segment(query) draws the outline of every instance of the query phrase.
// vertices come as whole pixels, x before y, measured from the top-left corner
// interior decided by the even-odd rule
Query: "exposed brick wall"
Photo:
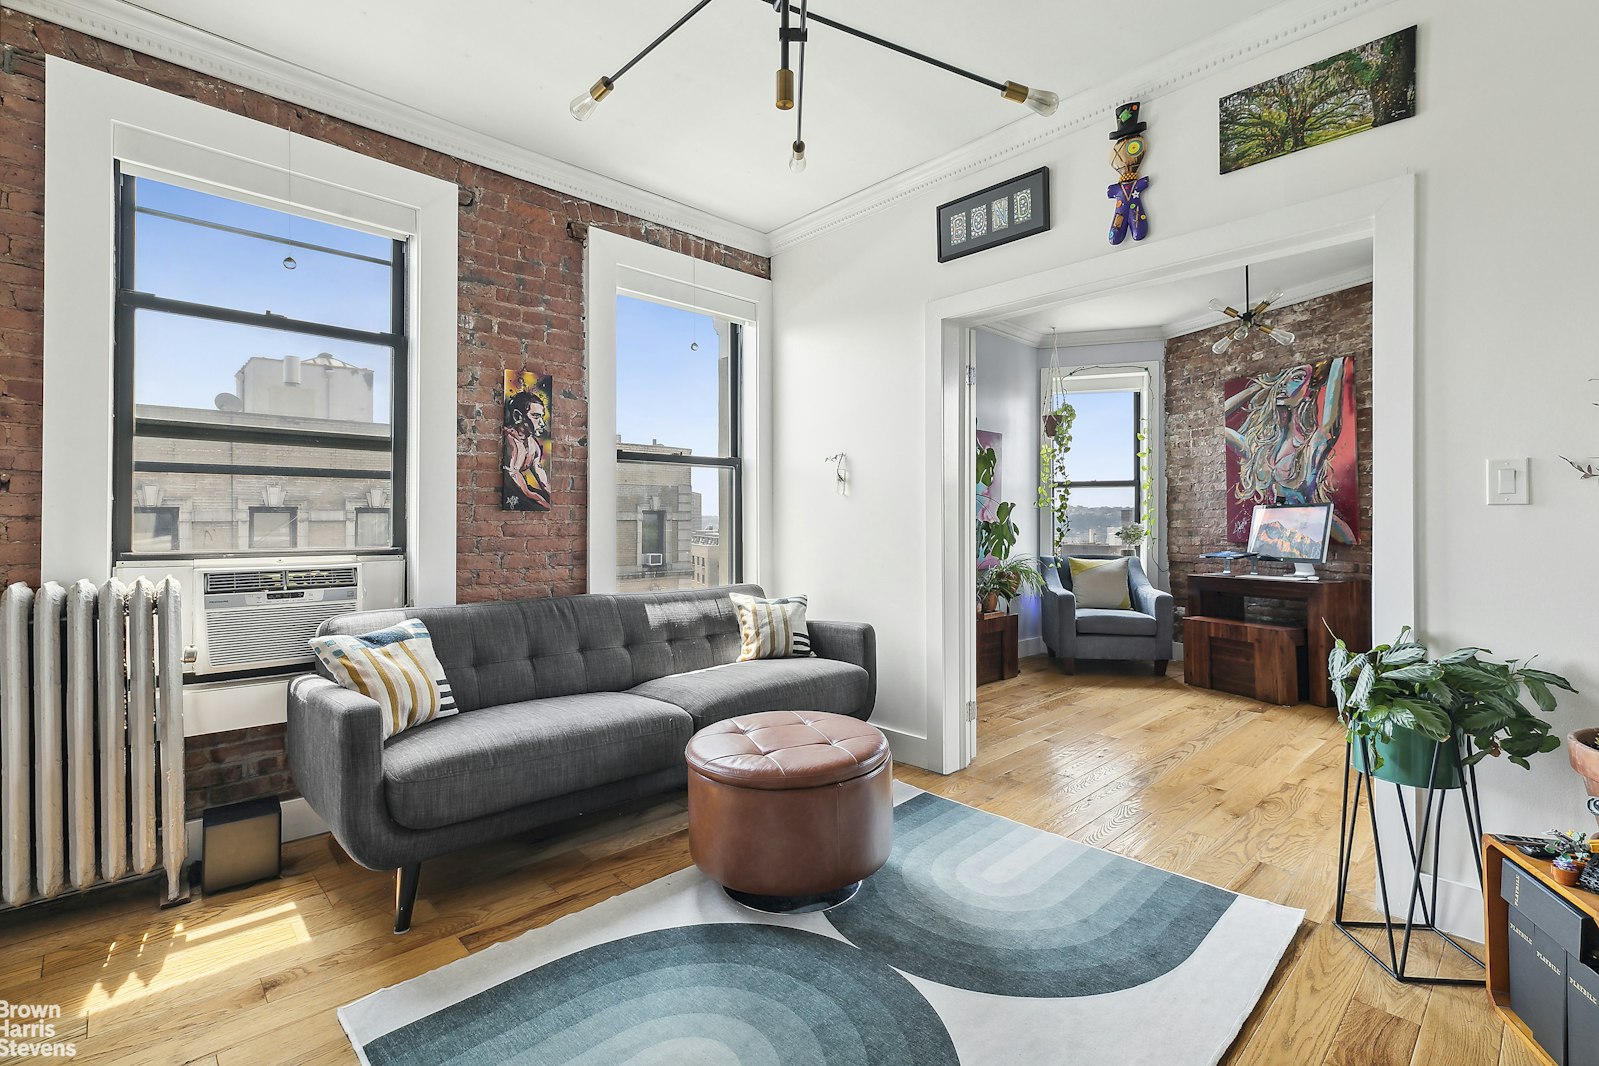
[[[587,587],[587,412],[583,363],[582,235],[592,225],[762,277],[770,277],[770,260],[647,222],[102,41],[11,9],[0,7],[0,39],[26,53],[53,55],[456,183],[461,188],[458,374],[458,499],[423,502],[424,507],[455,506],[458,517],[458,597],[464,601],[576,593]],[[0,478],[0,548],[0,580],[39,581],[41,493],[44,98],[44,66],[24,56],[10,75],[0,74]],[[500,402],[505,368],[548,371],[555,378],[553,508],[545,514],[499,511]],[[233,733],[200,739],[189,803],[210,803],[293,789],[281,764],[282,726],[237,739]]]
[[[268,796],[287,799],[298,795],[288,770],[285,749],[285,724],[272,724],[187,738],[185,752],[187,818],[196,818],[208,807]]]
[[[1220,571],[1218,562],[1198,558],[1204,553],[1238,547],[1226,541],[1226,477],[1222,406],[1225,382],[1251,373],[1342,356],[1355,359],[1360,527],[1361,544],[1331,546],[1328,571],[1371,575],[1371,422],[1372,396],[1371,285],[1365,284],[1284,308],[1274,320],[1298,336],[1291,350],[1254,333],[1219,356],[1210,351],[1221,330],[1220,326],[1174,338],[1165,344],[1167,517],[1172,589],[1180,612],[1186,605],[1188,574]],[[1303,616],[1290,604],[1250,601],[1250,616],[1271,621],[1295,622]],[[1289,564],[1259,563],[1261,573],[1287,572]]]

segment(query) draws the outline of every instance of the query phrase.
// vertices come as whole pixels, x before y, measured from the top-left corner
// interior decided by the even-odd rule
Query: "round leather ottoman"
[[[687,745],[690,850],[695,864],[739,902],[762,910],[792,913],[834,906],[853,895],[861,880],[878,870],[888,859],[892,841],[892,759],[883,733],[863,721],[830,713],[778,711],[752,714],[711,725],[694,735]]]

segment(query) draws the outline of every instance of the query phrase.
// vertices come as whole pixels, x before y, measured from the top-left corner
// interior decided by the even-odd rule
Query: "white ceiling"
[[[794,118],[773,108],[777,16],[764,1],[716,0],[619,82],[616,91],[585,124],[572,120],[567,103],[601,76],[612,72],[691,6],[690,0],[469,0],[276,0],[272,3],[218,3],[213,0],[138,0],[139,7],[376,94],[449,123],[588,170],[765,233],[1017,121],[1041,121],[991,90],[819,26],[813,26],[805,101],[809,168],[797,177],[786,170]],[[1071,96],[1272,6],[1273,0],[1144,0],[1136,8],[1077,0],[868,0],[824,0],[815,10],[1000,81],[1011,79]]]
[[[1240,310],[1244,305],[1244,269],[1233,267],[1142,287],[1126,288],[1013,317],[999,327],[1002,331],[1047,343],[1052,326],[1061,333],[1061,344],[1108,339],[1121,332],[1174,337],[1223,320],[1208,308],[1209,299],[1218,297]],[[1250,264],[1249,294],[1256,303],[1274,289],[1282,288],[1286,295],[1280,306],[1370,280],[1372,268],[1372,243],[1366,239]]]

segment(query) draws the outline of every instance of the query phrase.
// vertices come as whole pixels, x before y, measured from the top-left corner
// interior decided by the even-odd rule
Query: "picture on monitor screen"
[[[1327,557],[1332,508],[1330,504],[1298,506],[1278,506],[1262,505],[1254,507],[1247,550],[1263,558],[1301,563],[1324,563]]]

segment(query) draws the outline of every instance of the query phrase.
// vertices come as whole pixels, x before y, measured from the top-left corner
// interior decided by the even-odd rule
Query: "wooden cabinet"
[[[1592,1041],[1584,1038],[1571,1045],[1565,1038],[1568,1033],[1588,1035],[1599,1030],[1599,990],[1593,955],[1599,926],[1599,896],[1554,882],[1548,861],[1533,858],[1490,836],[1483,840],[1487,942],[1487,991],[1495,1010],[1528,1046],[1531,1060],[1549,1066],[1586,1066],[1596,1058]],[[1546,972],[1561,971],[1561,976],[1551,979],[1548,995],[1537,995]],[[1525,1018],[1513,1001],[1528,998],[1532,994]],[[1508,884],[1511,897],[1522,901],[1515,909],[1506,897]],[[1516,874],[1534,884],[1514,886]],[[1530,966],[1517,967],[1522,959],[1532,959]],[[1513,994],[1512,987],[1519,981],[1524,986]],[[1529,969],[1533,978],[1521,976]]]
[[[1018,649],[1019,617],[1013,614],[993,612],[979,614],[977,625],[977,684],[981,685],[1017,676],[1019,672]]]

